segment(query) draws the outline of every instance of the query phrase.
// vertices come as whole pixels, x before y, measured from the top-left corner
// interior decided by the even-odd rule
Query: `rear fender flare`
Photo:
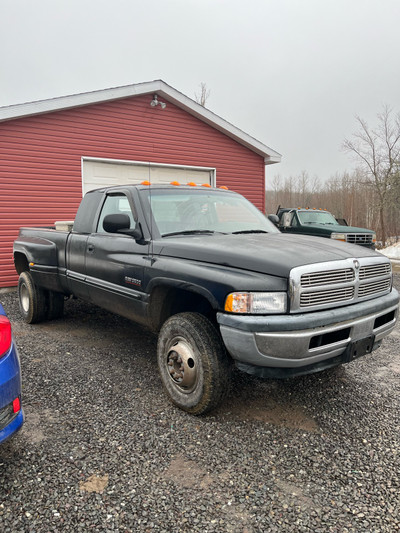
[[[58,265],[56,244],[46,239],[40,238],[26,238],[20,241],[18,240],[15,241],[13,250],[14,254],[14,261],[17,272],[23,263],[21,260],[21,255],[25,257],[28,264],[33,263],[43,265],[56,267]]]

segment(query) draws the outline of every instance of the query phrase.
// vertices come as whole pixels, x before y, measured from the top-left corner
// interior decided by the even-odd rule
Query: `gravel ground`
[[[19,315],[16,292],[0,294],[0,299],[12,320],[23,372],[23,399],[27,423],[18,435],[0,448],[0,532],[10,532],[204,532],[349,532],[376,533],[400,531],[400,357],[400,327],[372,354],[343,367],[315,375],[280,381],[264,381],[236,372],[231,396],[217,412],[196,419],[167,403],[157,372],[154,337],[132,323],[78,301],[67,301],[64,319],[32,326],[24,324]],[[395,284],[400,288],[400,274],[395,275]]]

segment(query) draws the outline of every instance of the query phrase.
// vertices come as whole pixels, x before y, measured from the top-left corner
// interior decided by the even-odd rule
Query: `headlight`
[[[228,295],[225,302],[225,311],[233,313],[252,314],[272,314],[285,313],[287,309],[287,297],[286,293],[270,292],[256,292],[252,293],[244,292],[235,292]]]
[[[343,233],[332,233],[330,237],[333,239],[342,241],[346,242],[346,235]]]
[[[376,233],[373,233],[372,236],[372,243],[376,243]]]

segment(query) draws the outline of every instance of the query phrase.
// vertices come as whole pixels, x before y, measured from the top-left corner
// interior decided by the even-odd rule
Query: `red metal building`
[[[73,220],[83,194],[92,188],[119,183],[136,182],[149,179],[153,182],[168,182],[174,180],[184,183],[191,181],[225,186],[243,194],[259,208],[265,210],[265,165],[281,161],[279,154],[160,80],[151,82],[0,108],[0,287],[14,286],[17,282],[12,257],[12,244],[21,226],[32,225],[49,226],[60,220]]]

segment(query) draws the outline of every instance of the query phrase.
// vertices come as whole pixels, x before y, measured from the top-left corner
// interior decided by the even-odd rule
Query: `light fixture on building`
[[[165,108],[167,104],[158,100],[158,95],[156,94],[154,94],[153,99],[150,103],[150,105],[153,107],[157,107],[155,106],[160,105],[162,109],[166,109]]]

